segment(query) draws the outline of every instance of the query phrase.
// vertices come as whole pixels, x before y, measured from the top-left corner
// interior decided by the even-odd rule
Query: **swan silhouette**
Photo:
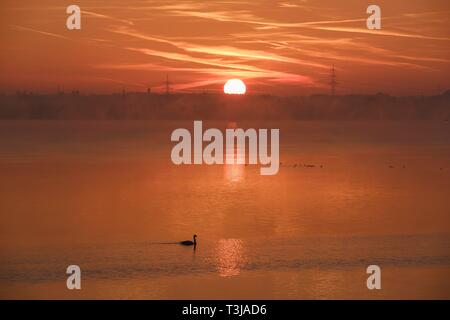
[[[193,236],[193,241],[187,240],[179,242],[180,245],[190,246],[193,245],[195,246],[197,244],[196,239],[197,235],[195,233]]]

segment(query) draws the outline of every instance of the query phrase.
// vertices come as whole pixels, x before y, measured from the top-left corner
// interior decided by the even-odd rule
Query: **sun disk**
[[[224,93],[229,94],[245,94],[246,92],[246,86],[242,80],[238,79],[231,79],[227,81],[224,86]]]

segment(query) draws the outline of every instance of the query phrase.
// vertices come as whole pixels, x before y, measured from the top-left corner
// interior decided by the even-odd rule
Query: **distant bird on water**
[[[193,245],[195,246],[197,244],[196,239],[197,235],[195,233],[193,236],[193,241],[187,240],[179,242],[180,245],[190,246]]]

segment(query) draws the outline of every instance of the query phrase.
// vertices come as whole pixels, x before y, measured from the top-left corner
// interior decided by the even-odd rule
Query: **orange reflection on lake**
[[[217,270],[220,276],[224,277],[228,277],[235,276],[239,275],[241,271],[241,267],[245,264],[246,259],[242,240],[236,239],[220,239],[218,243],[215,251],[216,255]]]

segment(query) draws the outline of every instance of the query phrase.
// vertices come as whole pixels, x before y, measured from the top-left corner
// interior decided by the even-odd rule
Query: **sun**
[[[238,79],[231,79],[227,81],[224,86],[224,93],[229,94],[245,94],[246,92],[246,86],[244,82],[242,80]]]

